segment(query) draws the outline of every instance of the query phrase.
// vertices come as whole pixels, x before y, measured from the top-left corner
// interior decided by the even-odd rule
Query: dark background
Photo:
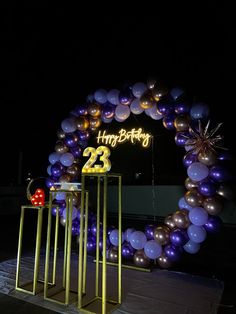
[[[125,84],[133,84],[139,81],[146,82],[149,77],[154,77],[169,87],[182,86],[195,99],[206,103],[210,106],[212,122],[224,122],[221,134],[225,135],[225,145],[235,154],[234,141],[235,114],[233,114],[235,94],[235,70],[233,12],[229,6],[225,7],[212,1],[207,1],[204,5],[196,4],[187,5],[182,2],[177,5],[169,4],[162,6],[158,3],[151,5],[139,5],[129,8],[125,5],[97,9],[92,5],[87,9],[56,5],[52,7],[46,4],[34,7],[25,3],[20,8],[13,4],[1,9],[1,76],[0,93],[1,115],[1,168],[0,185],[15,185],[23,182],[29,172],[35,177],[45,175],[48,162],[48,155],[53,152],[56,140],[56,132],[62,121],[76,105],[84,102],[87,95],[94,92],[99,88],[109,89],[114,88],[120,89]],[[127,183],[151,184],[152,176],[152,161],[154,161],[156,183],[172,184],[181,183],[186,173],[181,162],[183,151],[174,144],[174,133],[164,129],[161,121],[151,121],[144,115],[130,118],[121,127],[128,127],[130,123],[144,126],[146,131],[151,130],[156,137],[155,151],[142,152],[139,148],[128,145],[121,146],[113,156],[113,170],[123,172]],[[142,173],[138,181],[134,181],[136,171]],[[19,174],[19,164],[22,158],[23,174]],[[117,164],[122,160],[122,166],[120,170]]]

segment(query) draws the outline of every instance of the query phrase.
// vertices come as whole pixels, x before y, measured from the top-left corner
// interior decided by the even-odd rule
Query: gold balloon
[[[71,182],[72,178],[72,176],[68,174],[65,174],[61,176],[59,180],[59,182]]]
[[[183,210],[178,210],[174,213],[173,213],[172,217],[173,221],[176,226],[176,227],[181,228],[187,228],[190,224],[189,218],[188,217],[188,213],[190,213],[186,210],[182,209]]]
[[[172,215],[167,215],[169,216],[165,217],[164,224],[165,224],[171,229],[173,229],[175,227],[175,223],[174,223]]]
[[[57,137],[60,139],[64,139],[65,137],[65,132],[64,131],[60,129],[60,130],[57,131]]]
[[[193,207],[195,207],[199,206],[203,204],[204,198],[198,191],[197,189],[193,189],[189,191],[185,194],[185,199],[188,204]]]
[[[146,256],[143,250],[137,250],[134,255],[134,264],[139,267],[148,267],[150,263],[150,259]]]
[[[206,199],[205,200],[203,204],[203,205],[205,209],[208,213],[208,214],[213,215],[218,215],[223,209],[223,203],[219,197],[210,197]]]
[[[198,187],[198,183],[197,182],[193,182],[189,177],[187,178],[186,178],[185,182],[185,186],[187,190],[191,190],[197,187]]]
[[[69,148],[63,143],[64,142],[58,141],[55,146],[55,151],[58,153],[62,154],[68,152]]]
[[[233,192],[230,186],[226,184],[221,184],[217,190],[216,193],[221,196],[228,200],[232,200],[233,198]]]
[[[153,106],[155,103],[155,101],[150,90],[147,91],[141,96],[140,101],[140,105],[143,109],[147,109],[153,107]]]
[[[172,266],[172,263],[171,262],[165,254],[164,253],[157,259],[158,265],[162,268],[168,268]]]
[[[209,150],[203,150],[205,151],[200,151],[198,155],[198,160],[202,163],[208,166],[214,165],[217,161],[217,157],[215,153],[213,151]]]
[[[87,119],[84,117],[81,116],[77,118],[76,121],[76,125],[78,130],[83,131],[87,130],[89,126],[89,122],[88,119]]]
[[[154,229],[154,238],[159,244],[164,245],[168,243],[169,242],[170,230],[167,226],[160,226]]]
[[[93,117],[97,117],[101,115],[101,109],[100,105],[95,103],[91,103],[90,105],[89,103],[88,109],[88,113]]]
[[[176,117],[174,121],[174,125],[177,131],[185,131],[189,129],[189,127],[190,117],[187,115],[180,115]]]
[[[165,86],[158,84],[156,84],[154,88],[152,90],[152,94],[155,100],[155,101],[159,101],[160,99],[161,98],[167,94],[168,92],[167,86],[166,88]]]
[[[98,129],[96,128],[100,127],[101,123],[101,119],[97,117],[92,117],[89,119],[90,125],[90,129],[93,130]]]
[[[149,78],[147,81],[147,85],[148,89],[153,89],[154,88],[156,83],[156,79],[154,78]]]
[[[74,176],[78,175],[79,171],[79,166],[77,164],[73,164],[67,168],[66,172],[70,175],[74,177]]]
[[[113,247],[108,250],[108,254],[107,257],[110,262],[117,263],[118,259],[118,249],[117,247]]]

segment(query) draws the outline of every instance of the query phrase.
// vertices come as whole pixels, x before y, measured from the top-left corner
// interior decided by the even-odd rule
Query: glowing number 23
[[[97,172],[101,173],[109,171],[111,168],[111,163],[109,159],[108,158],[110,155],[110,150],[108,147],[104,146],[100,146],[96,149],[92,147],[88,147],[84,150],[83,155],[83,156],[87,157],[90,155],[91,155],[87,162],[84,165],[82,169],[82,173],[89,172]],[[101,155],[99,159],[99,160],[103,162],[103,165],[96,165],[95,163],[97,160],[98,155]]]

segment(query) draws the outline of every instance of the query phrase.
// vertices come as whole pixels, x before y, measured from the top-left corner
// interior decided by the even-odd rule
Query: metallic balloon
[[[197,207],[203,204],[204,200],[204,197],[200,194],[196,188],[190,191],[186,192],[185,197],[186,202],[191,206],[193,207]]]
[[[168,115],[164,116],[162,121],[165,128],[169,130],[174,130],[175,126],[174,128],[174,121],[176,117],[176,114],[174,113],[169,113],[171,114],[166,114]]]
[[[168,226],[171,230],[172,229],[175,227],[175,223],[174,223],[172,215],[169,215],[165,217],[164,224]]]
[[[232,200],[234,196],[234,194],[232,189],[228,184],[224,184],[224,183],[220,185],[216,192],[219,195],[223,197],[228,200]]]
[[[172,265],[172,263],[168,257],[163,253],[162,254],[157,260],[158,264],[161,268],[170,268]]]
[[[148,267],[150,263],[150,259],[145,255],[144,250],[137,250],[134,255],[134,264],[139,267]]]
[[[170,229],[166,226],[160,226],[154,229],[154,238],[159,244],[164,245],[168,243],[169,241],[170,233]]]
[[[196,182],[192,181],[188,176],[185,181],[185,186],[187,190],[191,190],[198,187],[198,182]]]
[[[93,117],[97,117],[101,115],[101,107],[100,105],[95,103],[91,103],[90,105],[89,103],[88,109],[88,113]]]
[[[71,182],[72,178],[73,177],[69,174],[64,174],[59,178],[59,182],[62,182],[60,183],[65,182]]]
[[[158,101],[164,96],[167,95],[168,91],[168,88],[166,86],[159,84],[155,84],[154,88],[152,90],[152,94],[155,100]]]
[[[149,78],[147,81],[147,85],[148,89],[153,89],[154,88],[156,83],[156,79],[154,78]]]
[[[68,152],[69,149],[66,145],[66,144],[61,141],[58,141],[55,146],[55,151],[58,153],[62,154]]]
[[[213,215],[218,215],[223,209],[223,203],[220,197],[210,197],[206,199],[205,200],[203,204],[203,205],[205,209],[208,213],[208,214]]]
[[[147,91],[141,96],[140,101],[140,105],[143,109],[147,109],[153,107],[154,103],[155,105],[155,100],[150,90]]]
[[[57,137],[60,139],[64,139],[65,137],[65,132],[61,129],[60,128],[57,132]]]
[[[217,233],[221,228],[223,223],[222,219],[218,216],[210,216],[209,215],[208,220],[204,226],[203,226],[208,233],[213,234]]]
[[[210,166],[214,165],[217,161],[217,157],[215,153],[213,151],[209,150],[208,151],[204,150],[206,151],[200,151],[198,155],[198,160],[202,163],[208,166]]]
[[[90,130],[94,130],[93,131],[97,129],[99,126],[100,128],[101,122],[101,118],[97,117],[92,117],[89,119],[90,125]]]
[[[89,126],[89,122],[88,119],[82,116],[78,117],[76,120],[76,124],[77,128],[79,131],[83,131],[87,130]]]
[[[114,246],[112,247],[108,250],[108,252],[107,257],[110,262],[117,263],[118,259],[118,248]]]
[[[174,125],[177,131],[187,131],[189,127],[190,117],[187,115],[180,115],[176,117],[174,121]]]
[[[72,176],[77,176],[79,173],[79,169],[80,169],[78,165],[77,164],[73,164],[67,168],[66,172]]]
[[[173,213],[172,218],[174,223],[176,227],[184,229],[188,227],[190,224],[189,218],[188,217],[189,211],[184,209],[180,209],[182,210],[177,210],[177,211]]]

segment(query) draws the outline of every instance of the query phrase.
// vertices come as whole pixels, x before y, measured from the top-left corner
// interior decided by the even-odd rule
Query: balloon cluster
[[[85,103],[77,106],[61,124],[61,128],[57,133],[58,139],[55,146],[55,151],[49,157],[50,164],[47,171],[50,176],[47,180],[47,187],[52,187],[55,182],[75,182],[79,179],[81,166],[80,157],[84,148],[87,146],[89,138],[98,130],[102,123],[111,123],[114,119],[119,122],[125,121],[131,113],[137,115],[143,112],[155,120],[162,120],[163,125],[166,129],[175,131],[175,144],[184,149],[183,164],[186,168],[188,177],[185,182],[186,193],[179,201],[177,210],[166,217],[163,224],[158,226],[150,225],[146,226],[145,232],[137,231],[132,228],[125,230],[122,239],[122,256],[127,259],[132,259],[137,266],[146,267],[152,260],[156,260],[160,267],[167,268],[179,260],[184,251],[193,254],[198,252],[201,244],[206,238],[208,233],[214,233],[218,231],[222,223],[219,215],[223,211],[224,200],[231,198],[232,194],[228,181],[232,180],[230,174],[225,165],[225,161],[231,157],[222,146],[223,137],[217,134],[220,124],[210,130],[209,113],[209,108],[205,103],[193,102],[188,101],[182,88],[174,88],[170,90],[153,80],[149,80],[146,84],[139,82],[120,91],[116,89],[109,90],[99,89],[93,94],[88,96]],[[118,230],[113,228],[109,234],[107,258],[112,261],[116,261],[118,257]],[[91,216],[89,234],[88,251],[94,251],[96,246],[95,234],[96,218]],[[75,198],[74,203],[72,231],[74,235],[79,235],[79,201]],[[65,224],[65,195],[58,193],[54,204],[60,207],[61,224]]]

